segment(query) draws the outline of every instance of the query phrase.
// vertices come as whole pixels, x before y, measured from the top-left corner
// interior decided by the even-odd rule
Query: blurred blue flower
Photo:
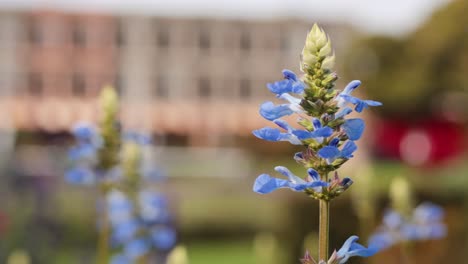
[[[124,245],[124,254],[129,258],[133,260],[134,260],[148,253],[150,249],[150,247],[149,242],[144,239],[134,239]]]
[[[86,167],[83,167],[79,166],[81,167],[75,167],[70,169],[65,172],[65,177],[66,181],[72,184],[76,184],[91,185],[95,183],[95,174],[90,168]]]
[[[446,225],[442,222],[444,213],[441,207],[428,203],[423,203],[414,209],[412,217],[406,218],[401,215],[401,214],[393,210],[388,210],[385,212],[382,224],[370,238],[369,243],[377,245],[379,248],[384,249],[404,241],[412,241],[436,239],[443,238],[447,234]]]
[[[298,79],[295,73],[289,70],[286,69],[282,72],[285,79],[283,80],[272,83],[267,83],[267,88],[273,93],[280,95],[284,93],[294,93],[298,94],[303,92],[305,87],[304,83]]]
[[[177,237],[175,230],[170,227],[164,226],[162,227],[154,228],[151,233],[151,237],[154,245],[157,248],[161,250],[166,251],[170,249],[175,245]]]
[[[317,172],[315,170],[311,169],[308,170],[308,176],[305,180],[295,175],[291,172],[285,167],[281,166],[278,166],[274,169],[288,178],[288,180],[271,177],[270,175],[266,174],[262,174],[258,176],[254,184],[253,191],[262,194],[266,194],[280,188],[289,188],[295,191],[303,191],[308,188],[327,187],[328,183],[318,180],[320,179]],[[317,189],[318,191],[322,189]]]

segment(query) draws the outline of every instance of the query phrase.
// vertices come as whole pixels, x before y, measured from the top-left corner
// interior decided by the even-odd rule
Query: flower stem
[[[327,261],[328,259],[329,243],[329,201],[324,200],[320,200],[319,203],[319,261],[322,260]]]
[[[97,264],[107,264],[109,259],[109,243],[110,229],[108,216],[106,207],[105,202],[103,204],[104,208],[102,211],[102,225],[99,234],[97,248]]]

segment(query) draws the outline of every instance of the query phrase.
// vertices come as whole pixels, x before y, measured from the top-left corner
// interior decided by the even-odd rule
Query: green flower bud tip
[[[112,86],[105,86],[102,90],[100,95],[99,98],[99,104],[106,116],[111,115],[117,112],[118,108],[118,96],[115,90]]]
[[[329,58],[328,57],[332,51],[331,42],[325,32],[315,23],[311,30],[307,36],[305,45],[302,51],[301,58],[302,61],[301,68],[304,72],[308,68],[313,68],[318,63],[325,58]],[[327,65],[324,69],[330,69],[333,65],[334,59],[334,55],[333,58],[328,59]]]

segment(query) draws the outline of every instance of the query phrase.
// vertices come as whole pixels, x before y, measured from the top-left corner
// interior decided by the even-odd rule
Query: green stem
[[[319,202],[319,261],[322,260],[327,261],[328,259],[329,243],[329,201],[321,200]]]
[[[109,221],[106,206],[104,202],[104,207],[102,211],[102,224],[101,229],[99,233],[97,248],[97,264],[107,264],[109,259],[109,244],[110,228]]]

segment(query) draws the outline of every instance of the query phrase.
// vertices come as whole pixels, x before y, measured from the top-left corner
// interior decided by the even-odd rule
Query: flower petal
[[[316,153],[322,158],[327,159],[333,159],[339,156],[340,155],[340,151],[338,148],[331,146],[326,146],[322,148]]]
[[[253,188],[253,191],[262,194],[266,194],[271,192],[279,188],[289,187],[288,186],[288,181],[283,179],[274,178],[267,174],[260,174],[255,181]]]
[[[342,126],[343,129],[350,140],[357,140],[361,137],[365,127],[364,119],[356,118],[354,119],[347,119],[343,125]]]
[[[295,111],[291,110],[288,104],[284,104],[276,106],[275,106],[271,101],[263,103],[260,107],[260,111],[259,112],[261,116],[268,120],[272,121],[281,117],[293,114],[294,112]]]

